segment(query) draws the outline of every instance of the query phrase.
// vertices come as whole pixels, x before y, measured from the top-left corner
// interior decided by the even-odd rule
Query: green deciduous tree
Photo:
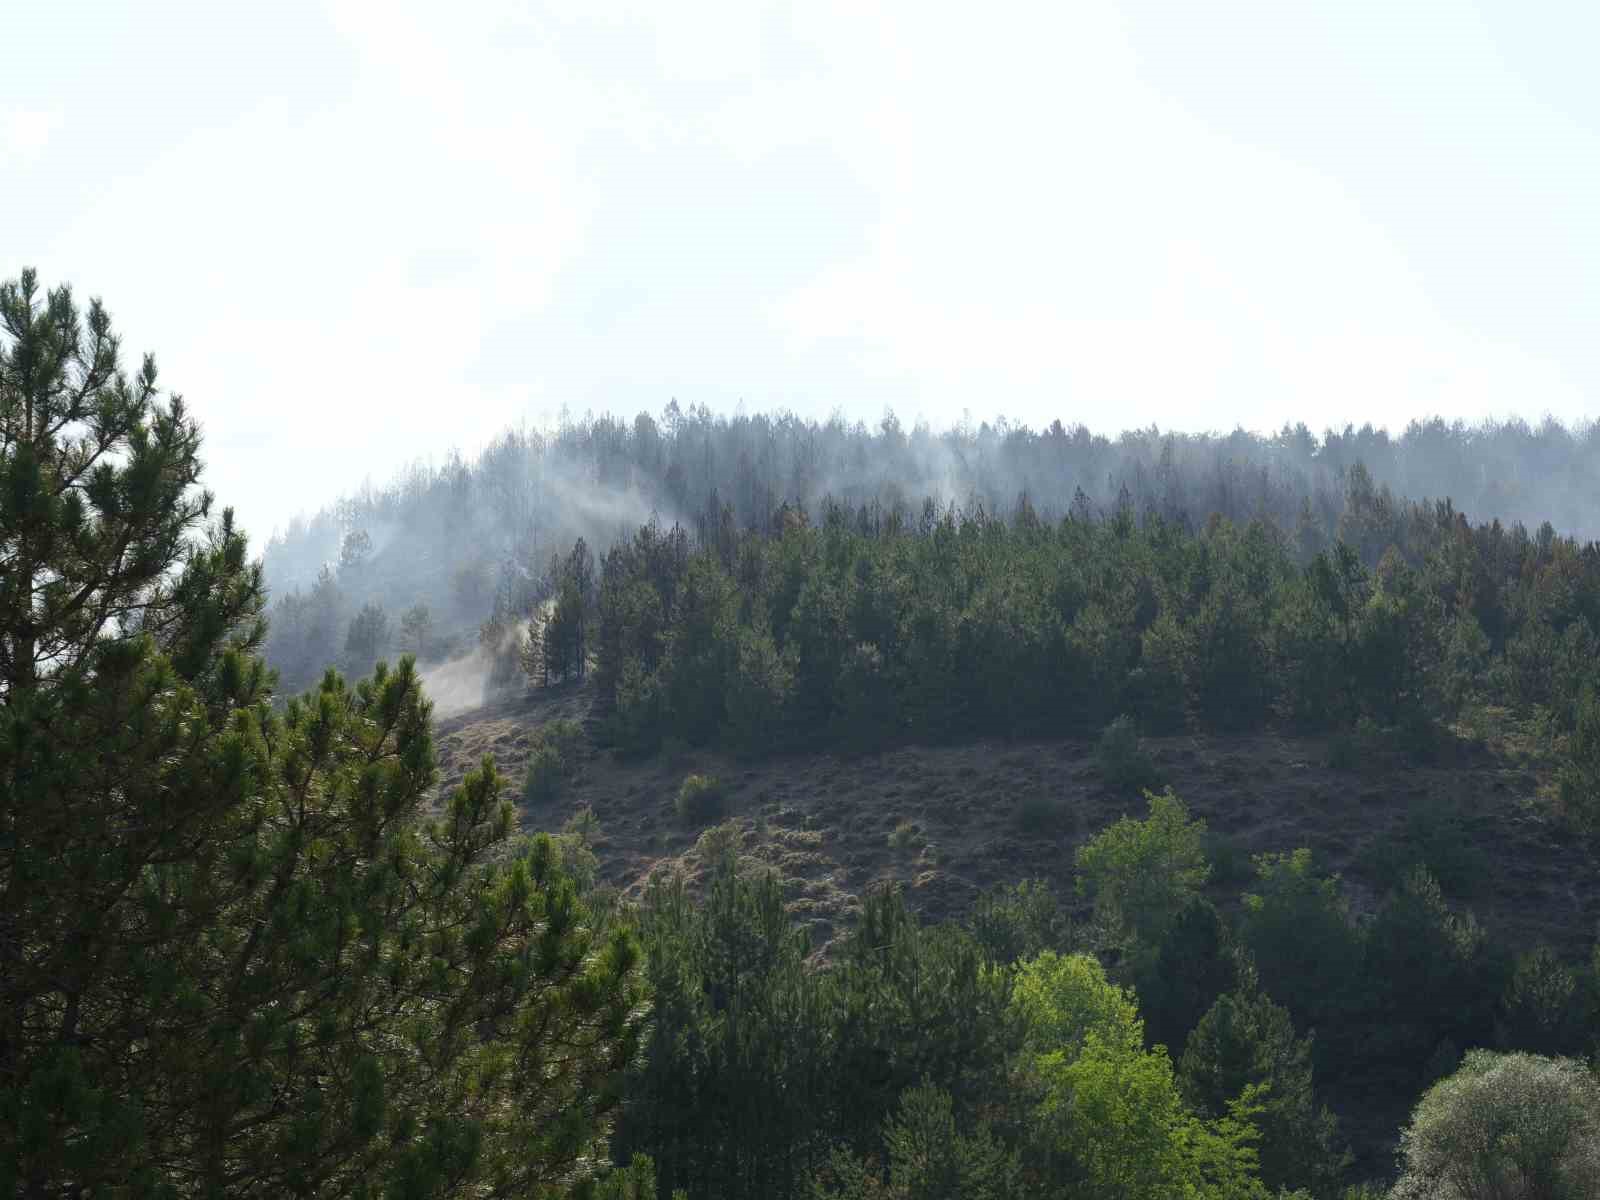
[[[1169,787],[1161,793],[1145,792],[1150,815],[1142,821],[1125,816],[1079,848],[1076,855],[1080,890],[1092,896],[1103,927],[1114,937],[1124,937],[1152,952],[1161,942],[1168,925],[1208,878],[1210,869],[1204,853],[1205,822],[1189,818],[1188,809]]]
[[[1397,1200],[1575,1200],[1600,1194],[1600,1087],[1586,1065],[1569,1060],[1475,1050],[1468,1053],[1458,1072],[1432,1087],[1419,1102],[1401,1141],[1403,1172],[1391,1195]]]
[[[260,577],[229,514],[208,525],[209,497],[197,491],[199,433],[179,402],[159,403],[150,362],[133,382],[118,373],[116,340],[98,303],[83,322],[64,288],[40,301],[30,273],[0,289],[0,544],[0,648],[0,1194],[27,1196],[423,1196],[557,1193],[582,1178],[600,1148],[619,1076],[634,1048],[642,998],[633,938],[593,916],[564,870],[558,842],[511,843],[512,813],[491,763],[471,773],[431,822],[421,807],[436,779],[428,706],[409,659],[350,688],[331,671],[315,693],[273,710],[269,675],[254,653],[262,638]]]

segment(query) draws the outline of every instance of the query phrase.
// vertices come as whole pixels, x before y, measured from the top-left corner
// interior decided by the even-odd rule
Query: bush
[[[1379,883],[1386,888],[1399,888],[1416,867],[1426,868],[1445,892],[1457,896],[1471,896],[1480,890],[1488,868],[1487,855],[1472,840],[1459,811],[1449,804],[1430,797],[1409,809],[1396,836],[1374,843],[1363,857]]]
[[[888,836],[888,843],[891,849],[901,851],[921,845],[922,839],[916,824],[908,819],[900,821]]]
[[[1541,946],[1519,957],[1501,1001],[1501,1014],[1497,1026],[1497,1041],[1503,1049],[1558,1055],[1580,1052],[1587,1032],[1586,999],[1575,972],[1560,961],[1548,947]]]
[[[1017,825],[1025,832],[1042,836],[1055,834],[1068,825],[1071,818],[1071,810],[1061,798],[1039,793],[1030,793],[1019,799],[1016,810]]]
[[[575,720],[563,719],[548,723],[534,734],[524,785],[524,800],[531,804],[547,804],[558,797],[564,784],[571,778],[576,768],[577,750],[581,737],[581,729]]]
[[[1419,1102],[1401,1141],[1403,1172],[1391,1195],[1397,1200],[1476,1200],[1480,1197],[1515,1197],[1530,1200],[1575,1200],[1600,1194],[1600,1086],[1585,1065],[1571,1060],[1473,1050],[1456,1073],[1431,1088]]]
[[[1044,881],[1033,878],[1012,886],[990,889],[981,894],[975,906],[971,922],[973,934],[992,962],[1009,963],[1032,958],[1047,949],[1062,953],[1072,947],[1073,937],[1070,922],[1059,901]]]
[[[1097,765],[1108,787],[1120,792],[1138,792],[1159,786],[1161,774],[1140,741],[1135,723],[1131,717],[1121,714],[1105,728],[1099,740],[1096,751]]]
[[[675,806],[678,818],[686,824],[697,825],[718,821],[726,814],[726,795],[722,784],[717,778],[700,774],[691,774],[684,779],[677,796]]]
[[[1361,770],[1372,766],[1383,750],[1383,737],[1372,717],[1362,716],[1352,730],[1340,731],[1330,738],[1328,746],[1328,766],[1334,770],[1348,771]]]

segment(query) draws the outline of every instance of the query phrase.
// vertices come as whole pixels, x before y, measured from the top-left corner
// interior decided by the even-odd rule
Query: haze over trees
[[[678,413],[506,438],[476,463],[416,474],[288,533],[256,565],[231,515],[202,490],[199,429],[180,399],[161,397],[152,360],[129,378],[106,310],[24,275],[0,289],[0,1194],[24,1196],[607,1197],[1117,1197],[1126,1200],[1333,1200],[1354,1179],[1346,1115],[1409,1110],[1392,1195],[1563,1197],[1591,1192],[1600,1143],[1594,1072],[1600,964],[1497,941],[1470,909],[1476,863],[1458,814],[1429,811],[1387,852],[1384,887],[1363,907],[1307,846],[1289,845],[1224,870],[1209,831],[1144,751],[1147,736],[1315,733],[1347,767],[1473,761],[1489,723],[1523,720],[1560,760],[1542,813],[1583,842],[1598,834],[1600,548],[1519,514],[1540,485],[1478,470],[1503,452],[1570,483],[1594,470],[1595,431],[1521,429],[1215,439],[959,430],[949,435]],[[869,888],[823,963],[775,871],[747,854],[716,775],[691,772],[677,788],[676,819],[698,831],[693,874],[658,871],[631,900],[598,884],[592,811],[559,834],[518,835],[590,754],[852,755],[978,737],[1095,740],[1094,767],[1130,810],[1077,845],[1074,898],[1035,880],[998,882],[961,918],[926,922],[898,889]],[[531,729],[521,815],[490,759],[441,796],[430,703],[415,656],[477,660],[491,680],[588,696],[590,718]],[[1453,447],[1472,453],[1442,473],[1510,522],[1389,490]]]
[[[908,429],[890,413],[874,429],[837,418],[821,424],[784,414],[724,417],[673,402],[657,417],[642,412],[630,421],[604,415],[564,424],[554,432],[508,431],[470,462],[453,453],[441,465],[417,465],[381,488],[369,488],[291,526],[269,541],[263,559],[274,608],[269,658],[295,688],[309,685],[364,605],[373,601],[395,616],[418,602],[428,605],[444,638],[435,648],[441,657],[472,646],[479,623],[528,611],[555,592],[546,564],[582,537],[597,559],[654,515],[666,529],[679,524],[697,545],[752,531],[773,536],[802,515],[817,524],[829,508],[845,511],[853,528],[915,527],[930,500],[940,515],[954,506],[967,516],[1108,519],[1124,512],[1194,531],[1217,513],[1240,525],[1264,519],[1287,535],[1297,564],[1335,543],[1348,506],[1370,510],[1369,526],[1353,544],[1371,566],[1382,553],[1381,539],[1409,501],[1448,500],[1473,522],[1586,538],[1600,536],[1600,426],[1415,422],[1396,437],[1372,427],[1328,429],[1319,437],[1302,423],[1270,436],[1137,430],[1110,437],[1058,422],[1039,432],[997,420],[938,432],[921,425]]]

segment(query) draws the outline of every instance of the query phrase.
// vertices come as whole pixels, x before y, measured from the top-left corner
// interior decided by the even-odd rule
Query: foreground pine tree
[[[117,341],[98,301],[81,315],[65,287],[40,296],[32,272],[0,287],[0,1196],[545,1196],[580,1188],[598,1161],[617,1082],[636,1044],[642,994],[635,942],[590,916],[550,839],[512,843],[512,811],[490,762],[471,774],[434,819],[421,806],[435,779],[429,708],[409,659],[351,688],[330,672],[317,691],[274,712],[260,659],[262,582],[229,512],[213,520],[210,495],[197,490],[199,431],[179,400],[159,401],[152,361],[130,380],[119,370]]]

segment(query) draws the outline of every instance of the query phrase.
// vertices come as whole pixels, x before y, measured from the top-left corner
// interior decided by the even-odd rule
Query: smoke
[[[263,565],[274,602],[269,658],[298,687],[313,681],[364,604],[380,605],[393,619],[422,606],[429,611],[433,634],[427,680],[443,711],[481,703],[491,691],[500,655],[477,648],[483,622],[519,620],[545,595],[547,564],[583,538],[597,559],[648,520],[682,524],[694,539],[718,527],[726,509],[739,529],[771,529],[780,505],[799,505],[815,519],[829,502],[853,521],[918,521],[924,499],[1005,515],[1025,498],[1046,521],[1083,506],[1104,516],[1122,507],[1197,527],[1213,512],[1241,521],[1263,517],[1288,530],[1307,519],[1334,533],[1357,465],[1396,501],[1447,498],[1473,522],[1501,521],[1586,538],[1600,537],[1600,423],[1568,428],[1559,424],[1415,422],[1397,437],[1369,426],[1313,433],[1303,424],[1272,434],[1127,431],[1113,438],[1057,422],[1038,432],[999,419],[936,432],[923,422],[908,430],[890,413],[874,428],[837,417],[821,424],[786,414],[716,417],[702,407],[681,411],[674,402],[657,420],[644,413],[629,422],[604,415],[551,432],[508,430],[470,463],[453,454],[441,465],[414,465],[382,489],[368,486],[290,528],[267,544]],[[363,562],[337,566],[342,536],[366,532],[372,549]],[[328,563],[335,564],[333,588],[315,581]],[[300,588],[317,604],[293,601]]]
[[[488,698],[488,686],[493,666],[492,658],[480,646],[465,657],[427,668],[419,673],[426,694],[433,703],[436,717],[447,717],[482,707]]]

